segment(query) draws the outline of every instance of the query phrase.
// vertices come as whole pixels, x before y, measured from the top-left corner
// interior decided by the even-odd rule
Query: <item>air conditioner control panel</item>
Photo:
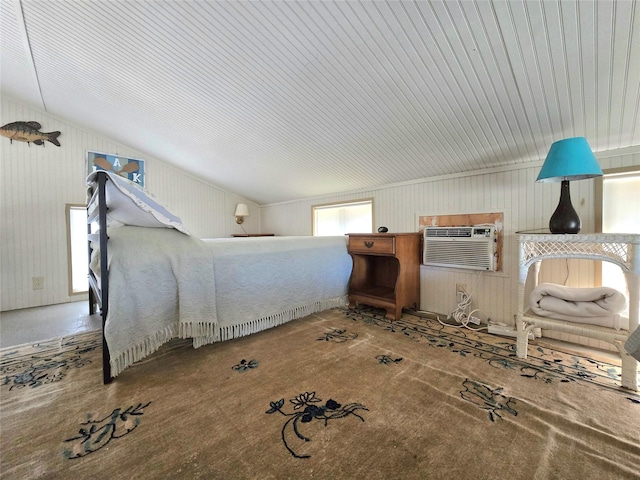
[[[495,231],[495,227],[474,227],[473,230],[473,236],[476,237],[490,237],[494,235]]]

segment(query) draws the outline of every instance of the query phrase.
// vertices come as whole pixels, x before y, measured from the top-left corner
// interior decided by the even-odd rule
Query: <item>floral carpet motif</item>
[[[233,366],[232,369],[233,370],[237,372],[245,372],[252,369],[258,368],[259,364],[258,360],[253,359],[248,361],[246,359],[242,359],[239,363]]]
[[[19,388],[35,388],[42,385],[59,381],[65,377],[68,369],[81,368],[91,363],[88,353],[101,348],[101,337],[99,332],[93,332],[88,334],[75,335],[60,339],[51,340],[37,343],[27,346],[5,349],[0,354],[0,388],[11,390]]]
[[[620,365],[616,365],[574,353],[565,352],[530,342],[527,360],[516,357],[516,341],[510,339],[442,324],[428,314],[412,311],[405,311],[400,319],[392,321],[384,317],[384,310],[359,305],[356,309],[343,308],[345,315],[352,320],[376,326],[393,333],[406,336],[410,340],[423,343],[432,348],[443,348],[464,357],[471,356],[482,359],[494,367],[519,371],[522,376],[547,383],[560,382],[587,382],[602,388],[610,389],[627,397],[631,402],[640,404],[640,394],[636,394],[620,387],[621,371]]]
[[[400,358],[393,358],[389,355],[379,355],[375,357],[377,361],[381,364],[386,365],[390,365],[392,364],[401,362],[403,360],[400,356]]]
[[[335,343],[343,343],[353,339],[357,338],[357,334],[353,333],[347,333],[347,331],[343,329],[338,329],[334,328],[330,331],[325,333],[321,336],[316,339],[319,341],[325,341]]]
[[[111,413],[100,419],[94,419],[89,413],[87,420],[82,423],[77,435],[65,440],[66,447],[63,452],[64,458],[73,459],[82,457],[99,450],[108,445],[113,440],[123,437],[136,429],[141,422],[141,418],[144,413],[144,409],[152,403],[149,402],[144,405],[140,403],[135,406],[132,405],[124,409],[120,408],[114,409]]]
[[[514,407],[516,402],[514,398],[506,396],[502,394],[502,388],[493,388],[478,382],[468,379],[463,382],[465,389],[459,393],[463,399],[470,402],[487,411],[490,420],[495,422],[496,418],[503,419],[501,412],[505,412],[517,417],[517,412]]]
[[[100,371],[101,337],[99,333],[0,350],[0,391],[2,424],[0,469],[12,478],[89,478],[97,472],[107,472],[114,478],[256,478],[331,478],[412,479],[433,478],[491,478],[498,471],[523,480],[530,477],[532,464],[545,466],[542,477],[597,479],[637,478],[640,395],[619,387],[620,367],[615,358],[608,363],[594,352],[594,359],[547,347],[541,339],[530,342],[528,359],[516,358],[515,340],[443,325],[423,312],[405,311],[399,321],[386,320],[382,310],[361,307],[332,309],[257,334],[195,350],[187,340],[170,342],[149,359],[139,362],[108,385],[102,385]],[[453,455],[449,452],[473,452],[468,455]]]
[[[270,403],[270,409],[264,412],[268,414],[279,413],[287,418],[282,428],[281,433],[282,440],[286,449],[296,458],[310,458],[310,454],[301,454],[294,450],[289,440],[287,440],[287,431],[292,430],[295,439],[302,442],[310,442],[312,439],[304,435],[300,430],[300,422],[307,423],[317,420],[323,421],[325,428],[330,420],[340,419],[352,415],[364,422],[364,418],[355,412],[358,410],[368,410],[364,405],[357,403],[351,403],[343,405],[330,398],[324,405],[317,405],[323,401],[316,396],[316,392],[304,392],[289,400],[293,407],[293,412],[288,413],[283,410],[285,403],[284,398]]]

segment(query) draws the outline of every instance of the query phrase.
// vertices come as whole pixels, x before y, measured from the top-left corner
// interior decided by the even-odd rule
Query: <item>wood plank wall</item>
[[[504,212],[503,272],[473,272],[454,269],[421,266],[421,308],[446,315],[455,309],[455,283],[465,283],[472,294],[473,306],[492,319],[510,324],[517,309],[517,275],[515,231],[544,228],[558,201],[560,185],[534,183],[542,161],[518,166],[426,179],[297,201],[261,206],[202,181],[159,160],[35,109],[29,108],[2,96],[0,124],[21,120],[41,122],[44,131],[61,130],[60,148],[47,144],[45,148],[0,138],[0,311],[66,302],[76,300],[68,295],[65,203],[85,203],[86,150],[125,155],[146,160],[147,190],[182,218],[186,226],[198,237],[224,237],[241,231],[234,221],[233,213],[236,202],[248,203],[251,213],[244,225],[247,231],[274,233],[278,235],[311,235],[311,205],[373,197],[375,226],[387,226],[391,232],[418,231],[418,216],[497,212]],[[575,286],[590,286],[594,280],[593,267],[588,262],[572,261],[545,262],[542,270],[543,280]],[[572,200],[583,221],[583,233],[594,230],[594,180],[585,180],[571,183]],[[603,169],[640,166],[640,146],[615,151],[596,153]],[[45,289],[32,290],[33,276],[45,276]],[[559,337],[573,341],[580,339]]]
[[[421,266],[421,309],[447,315],[456,309],[455,283],[465,283],[473,298],[472,308],[481,310],[483,316],[507,324],[513,324],[513,317],[517,310],[517,248],[515,231],[544,229],[559,200],[559,184],[535,183],[543,158],[539,162],[524,165],[421,180],[376,188],[298,201],[262,206],[262,227],[279,235],[311,235],[311,206],[317,204],[345,201],[372,197],[374,201],[374,221],[376,227],[384,225],[392,232],[419,231],[419,216],[504,212],[503,268],[501,272],[482,272],[436,267]],[[551,281],[572,286],[594,286],[594,262],[574,260],[543,261],[540,281]],[[582,233],[594,232],[594,180],[584,180],[571,183],[572,202],[583,222]],[[618,167],[640,165],[640,146],[621,150],[596,153],[603,169]],[[553,332],[549,336],[579,342],[579,338]],[[612,349],[607,343],[597,342],[600,348]]]
[[[222,237],[242,232],[233,215],[236,203],[248,203],[251,213],[244,225],[247,231],[260,232],[260,207],[243,198],[206,183],[142,152],[134,150],[47,114],[41,110],[31,109],[8,98],[2,97],[0,125],[16,121],[38,121],[45,132],[60,130],[61,148],[47,142],[44,147],[22,142],[11,142],[6,137],[0,137],[0,263],[0,311],[60,303],[77,300],[78,296],[70,296],[68,290],[68,270],[65,204],[84,204],[86,200],[86,150],[124,155],[146,160],[146,189],[181,218],[188,229],[197,237]],[[32,277],[44,277],[44,290],[32,290]]]

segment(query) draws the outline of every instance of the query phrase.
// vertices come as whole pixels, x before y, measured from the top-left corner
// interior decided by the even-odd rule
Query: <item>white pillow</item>
[[[107,216],[110,222],[117,222],[126,225],[156,228],[173,228],[185,234],[189,235],[180,218],[171,212],[150,194],[146,192],[138,185],[114,173],[105,171],[109,178],[105,186],[106,199],[108,208]],[[90,174],[87,178],[87,184],[93,187],[93,192],[90,203],[97,201],[97,171]]]

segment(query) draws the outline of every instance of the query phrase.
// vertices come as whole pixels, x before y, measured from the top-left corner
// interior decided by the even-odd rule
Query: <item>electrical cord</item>
[[[469,326],[473,314],[480,311],[480,309],[475,309],[468,313],[466,312],[471,305],[472,300],[471,296],[465,292],[463,292],[461,301],[459,302],[455,311],[451,313],[449,317],[455,320],[460,325],[443,322],[438,316],[437,320],[444,326],[450,326],[458,328],[465,328],[474,331],[488,330],[488,327],[476,327],[476,328]]]
[[[450,314],[450,317],[454,319],[457,323],[461,323],[463,324],[467,321],[468,317],[466,313],[467,308],[471,305],[471,296],[464,292],[462,294],[462,298],[455,311]]]
[[[435,312],[420,310],[415,311],[418,313],[426,314],[435,318],[443,326],[459,328],[466,328],[473,331],[477,331],[488,330],[488,326],[474,328],[469,326],[470,320],[474,313],[482,311],[479,309],[472,310],[469,314],[465,314],[471,303],[471,296],[465,292],[462,292],[462,299],[455,311],[450,314],[447,318],[447,320],[454,319],[460,324],[445,322],[440,319],[441,315]],[[491,319],[487,317],[487,322],[490,323]]]

